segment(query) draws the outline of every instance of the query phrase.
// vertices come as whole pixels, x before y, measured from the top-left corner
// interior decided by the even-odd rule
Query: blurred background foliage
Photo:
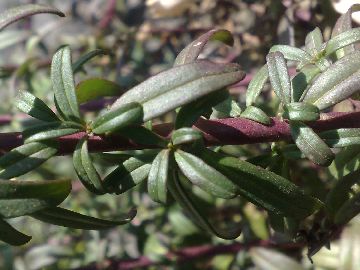
[[[118,83],[124,91],[153,75],[172,66],[177,53],[196,37],[212,28],[225,28],[233,33],[235,40],[234,47],[230,48],[213,43],[208,46],[202,56],[220,62],[238,62],[248,74],[246,80],[230,88],[230,93],[244,107],[246,84],[254,72],[265,63],[265,55],[273,44],[304,45],[305,35],[317,26],[323,30],[326,39],[330,36],[331,28],[340,12],[346,11],[353,1],[307,0],[260,1],[252,0],[107,0],[38,0],[1,0],[0,10],[24,3],[43,3],[53,5],[68,15],[63,20],[51,15],[38,15],[19,22],[0,33],[0,93],[2,101],[0,112],[3,118],[2,132],[20,130],[31,122],[13,107],[13,99],[19,89],[28,90],[44,100],[51,100],[49,68],[52,55],[61,44],[70,44],[74,60],[84,53],[97,48],[108,50],[111,54],[94,58],[75,79],[77,83],[89,77],[101,77]],[[102,232],[75,230],[47,225],[26,217],[18,218],[12,223],[20,230],[33,236],[33,240],[25,246],[13,248],[0,242],[0,268],[21,270],[48,269],[107,269],[113,260],[152,260],[150,269],[328,269],[360,270],[360,219],[356,217],[333,243],[330,250],[323,249],[313,257],[313,264],[307,259],[305,247],[298,245],[285,245],[290,239],[269,229],[267,217],[264,212],[238,198],[227,202],[204,195],[200,190],[194,190],[203,209],[213,217],[226,224],[228,217],[235,215],[243,226],[243,234],[234,241],[227,241],[205,234],[195,226],[175,204],[165,206],[152,202],[146,192],[146,187],[141,185],[121,196],[104,195],[95,197],[81,186],[78,181],[74,181],[73,192],[63,205],[76,211],[96,216],[115,216],[137,206],[138,214],[130,224]],[[321,199],[326,193],[326,184],[337,178],[337,170],[316,168],[307,161],[289,165],[293,180],[303,182]],[[25,179],[45,179],[70,178],[76,180],[70,157],[57,157],[50,160],[38,169],[21,177]],[[183,263],[175,263],[176,256],[171,251],[192,247],[198,248],[212,246],[228,247],[235,243],[241,243],[252,248],[235,248],[224,254],[203,258],[188,258],[186,253],[178,255]],[[222,147],[221,151],[243,158],[251,158],[269,149],[269,145],[232,146]],[[357,101],[346,101],[334,107],[335,111],[351,111],[359,108]],[[261,107],[271,114],[275,105],[271,103],[270,92],[264,92]],[[82,108],[90,113],[99,107],[99,102],[95,101]],[[173,114],[168,114],[158,121],[171,122]],[[266,243],[278,243],[280,248],[265,248]],[[133,269],[132,264],[123,264],[122,269]],[[112,162],[105,158],[98,163]]]

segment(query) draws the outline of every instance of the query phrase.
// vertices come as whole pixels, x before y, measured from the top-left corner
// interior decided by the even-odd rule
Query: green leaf
[[[15,102],[16,105],[18,109],[31,116],[40,120],[50,122],[55,121],[59,121],[59,119],[53,111],[40,99],[31,94],[31,93],[23,91],[20,91]]]
[[[352,13],[360,10],[360,5],[358,4],[354,4],[349,8],[347,12],[341,15],[336,22],[335,26],[334,26],[332,31],[331,38],[333,38],[346,31],[352,29]],[[340,49],[335,52],[337,59],[339,59],[345,55],[355,51],[355,47],[352,43],[352,45],[347,46],[344,48]]]
[[[315,121],[319,119],[320,118],[320,114],[319,109],[315,106],[311,104],[304,102],[293,102],[285,106],[285,110],[284,117],[290,119],[290,120],[307,121]]]
[[[222,229],[218,228],[209,222],[209,221],[201,212],[198,208],[196,204],[193,202],[188,193],[183,187],[179,179],[178,173],[173,169],[172,176],[168,182],[168,188],[170,192],[173,197],[188,213],[200,227],[209,232],[221,238],[230,240],[236,238],[240,235],[241,231],[241,227],[238,227]]]
[[[81,122],[81,118],[75,90],[73,74],[71,60],[71,52],[69,47],[66,46],[59,49],[54,55],[52,59],[51,70],[51,79],[56,101],[59,108],[61,112],[64,116],[66,120]]]
[[[30,241],[32,237],[24,234],[20,232],[15,229],[5,221],[1,219],[0,220],[0,240],[4,242],[14,246],[18,246],[23,245]]]
[[[101,134],[109,132],[113,132],[132,124],[139,124],[142,122],[143,114],[143,110],[142,106],[138,103],[133,102],[120,106],[115,109],[109,110],[97,117],[94,121],[91,126],[93,132],[97,134]]]
[[[55,14],[62,17],[66,16],[60,11],[59,10],[52,7],[43,5],[35,4],[25,4],[27,5],[22,5],[3,11],[0,15],[0,31],[10,24],[11,24],[21,19],[37,14],[44,13],[48,13]]]
[[[284,105],[291,102],[291,90],[290,79],[287,68],[286,64],[285,59],[282,53],[278,52],[274,52],[267,55],[267,63],[270,81],[273,88],[276,94],[280,100]]]
[[[279,52],[282,53],[285,59],[288,60],[300,62],[311,62],[312,58],[307,52],[301,49],[294,47],[286,45],[275,45],[271,47],[269,53],[275,52]]]
[[[179,53],[175,60],[174,66],[176,66],[190,63],[195,61],[203,50],[205,46],[209,41],[214,40],[220,41],[230,46],[233,46],[234,40],[232,34],[227,30],[223,30],[221,29],[217,30],[213,29],[202,35],[187,46]]]
[[[239,65],[235,64],[223,64],[215,63],[205,60],[199,60],[193,63],[177,66],[153,76],[137,86],[131,89],[119,98],[112,106],[113,110],[126,103],[137,102],[143,105],[144,115],[143,121],[147,121],[179,107],[192,102],[200,98],[213,92],[235,83],[243,79],[245,75],[240,69]]]
[[[49,142],[35,142],[19,146],[4,155],[0,157],[0,178],[5,179],[9,179],[26,173],[36,168],[53,156],[57,153],[57,143],[47,141]]]
[[[210,116],[210,119],[214,119],[233,117],[239,117],[241,113],[241,109],[237,102],[234,100],[232,98],[229,94],[228,97],[220,103],[216,105],[212,108],[212,112]]]
[[[343,48],[358,42],[360,41],[360,28],[355,28],[348,30],[339,34],[334,37],[331,38],[327,43],[325,49],[325,54],[326,56],[330,55]]]
[[[175,130],[183,127],[190,127],[204,114],[210,110],[214,106],[220,103],[225,100],[229,97],[229,93],[225,88],[220,90],[216,91],[205,96],[197,100],[187,104],[181,107],[177,114],[175,122]]]
[[[241,113],[240,117],[255,121],[261,123],[265,125],[270,125],[271,123],[271,118],[263,111],[259,108],[254,106],[249,106]]]
[[[360,167],[360,145],[354,145],[350,147],[346,147],[342,149],[337,153],[333,162],[330,167],[328,167],[330,173],[334,178],[338,179],[346,175],[351,172],[359,169]]]
[[[88,151],[88,146],[87,137],[83,137],[78,143],[74,152],[73,157],[73,164],[76,172],[80,180],[87,189],[92,192],[96,194],[104,194],[105,192],[102,181],[99,175],[94,166]]]
[[[339,129],[326,131],[319,134],[320,137],[331,147],[343,147],[355,145],[359,145],[360,143],[360,129],[358,128],[341,128]]]
[[[350,194],[352,186],[358,183],[360,183],[360,170],[355,170],[357,171],[352,172],[341,178],[337,181],[335,185],[330,191],[327,196],[326,200],[326,204],[325,204],[328,215],[332,218],[335,218],[336,214],[337,214],[344,203],[350,199]]]
[[[106,220],[84,215],[73,211],[57,207],[54,207],[40,211],[36,213],[31,214],[32,217],[44,222],[56,225],[61,226],[78,229],[89,230],[103,230],[111,228],[119,225],[123,225],[129,223],[136,215],[136,210],[132,210],[127,214],[117,220]]]
[[[202,140],[202,134],[200,131],[190,128],[180,128],[182,129],[178,129],[172,132],[171,136],[172,144],[174,145],[178,145],[190,143],[194,142],[198,140]]]
[[[38,141],[42,141],[76,133],[84,130],[84,127],[80,124],[73,122],[68,121],[64,122],[56,121],[58,122],[52,122],[39,124],[29,128],[23,131],[23,136],[25,143],[28,143]]]
[[[314,104],[321,110],[325,109],[336,104],[349,97],[356,92],[360,90],[359,84],[357,83],[360,78],[360,51],[356,51],[349,55],[345,56],[333,64],[324,72],[317,77],[307,91],[303,101]]]
[[[52,181],[1,181],[0,186],[2,189],[0,196],[0,216],[3,218],[9,218],[21,216],[29,214],[46,208],[55,206],[61,203],[69,194],[71,190],[71,181],[67,180],[54,180]]]
[[[157,155],[152,163],[151,168],[149,172],[148,179],[148,185],[147,185],[149,196],[155,201],[161,203],[167,203],[167,185],[169,174],[169,160],[170,150],[166,149],[168,150],[163,150]]]
[[[198,186],[206,192],[220,198],[229,199],[234,197],[238,194],[238,190],[237,186],[233,183],[225,176],[199,158],[191,154],[178,149],[174,154],[176,162],[182,172],[193,184]]]
[[[306,65],[293,77],[291,81],[292,95],[292,100],[295,102],[299,102],[297,101],[302,100],[302,96],[306,94],[306,90],[309,86],[312,81],[321,71],[316,65]]]
[[[247,107],[255,103],[256,100],[268,79],[269,77],[267,65],[265,64],[255,75],[250,82],[248,86],[248,88],[246,92],[246,105]]]
[[[138,144],[152,146],[158,146],[163,148],[167,146],[168,142],[165,138],[162,137],[148,129],[143,126],[128,126],[117,131],[117,133],[125,137]]]
[[[292,136],[297,146],[306,157],[316,164],[323,166],[329,166],[333,160],[335,155],[322,139],[309,127],[303,123],[298,121],[290,121],[290,127]]]
[[[72,69],[74,74],[75,74],[80,71],[85,63],[86,63],[93,58],[99,55],[105,55],[110,54],[110,52],[106,50],[100,49],[96,49],[94,50],[89,52],[81,56],[76,62],[72,64]],[[80,100],[79,102],[81,103]]]
[[[321,31],[317,26],[314,30],[307,34],[306,38],[305,39],[305,48],[306,52],[314,57],[317,57],[322,48],[322,45],[324,41],[323,38]]]
[[[76,87],[76,93],[77,99],[79,104],[94,100],[101,97],[110,96],[120,96],[124,92],[119,85],[111,81],[105,79],[99,78],[90,78],[79,83]]]
[[[244,197],[251,202],[258,206],[262,207],[271,212],[288,217],[304,218],[320,208],[322,204],[320,201],[306,194],[297,186],[285,178],[265,169],[237,158],[227,156],[217,153],[205,148],[196,151],[196,155],[214,168],[215,168],[229,179],[238,187],[238,194]]]
[[[155,157],[159,152],[155,150],[153,150],[143,155],[137,156],[132,157],[125,161],[118,167],[107,176],[105,177],[104,181],[104,185],[109,192],[120,194],[125,192],[139,184],[147,178],[151,167],[151,163]]]
[[[360,193],[358,192],[350,199],[343,204],[337,212],[334,219],[335,224],[342,225],[346,225],[349,221],[360,213]]]

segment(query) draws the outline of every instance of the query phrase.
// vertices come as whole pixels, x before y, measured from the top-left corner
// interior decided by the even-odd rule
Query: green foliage
[[[245,74],[237,63],[218,63],[198,58],[210,41],[217,40],[231,46],[235,41],[228,30],[211,30],[194,40],[179,53],[172,67],[149,78],[125,92],[119,84],[103,78],[87,78],[75,86],[74,75],[83,69],[83,65],[96,56],[109,53],[99,49],[88,52],[73,63],[69,45],[60,47],[51,59],[51,82],[57,114],[43,101],[30,92],[20,92],[16,102],[18,109],[40,121],[32,123],[22,131],[23,144],[0,157],[0,216],[0,239],[12,245],[26,244],[31,238],[14,229],[5,219],[27,215],[50,224],[86,230],[101,230],[128,223],[136,216],[134,209],[122,217],[109,220],[92,217],[59,207],[71,191],[71,182],[66,180],[29,181],[21,178],[9,181],[34,170],[58,153],[63,153],[58,141],[63,142],[64,136],[74,134],[72,144],[74,170],[85,188],[96,195],[102,195],[106,198],[146,187],[150,198],[154,201],[166,205],[166,209],[180,205],[190,218],[171,213],[168,218],[174,223],[188,224],[192,221],[208,233],[227,240],[238,238],[247,222],[255,238],[264,239],[269,235],[267,220],[276,232],[295,238],[304,230],[309,246],[309,255],[313,254],[330,240],[334,228],[345,225],[360,212],[358,185],[359,170],[358,157],[350,169],[342,159],[351,159],[359,154],[359,149],[345,149],[336,156],[334,148],[349,147],[360,144],[359,128],[340,128],[319,133],[310,122],[319,120],[323,111],[358,92],[360,53],[353,45],[360,40],[360,30],[351,28],[350,13],[360,8],[357,4],[339,19],[333,30],[331,39],[325,43],[321,30],[317,27],[305,37],[305,50],[285,45],[274,45],[266,58],[266,63],[252,79],[246,93],[246,108],[242,111],[238,103],[233,100],[226,88],[244,79]],[[223,146],[222,138],[218,138],[218,148],[207,147],[206,135],[193,126],[199,118],[242,117],[272,127],[275,123],[269,116],[270,111],[289,124],[293,143],[281,142],[273,143],[268,153],[260,153],[265,149],[263,144],[256,148]],[[329,170],[339,180],[333,185],[326,185],[318,180],[308,184],[299,171],[304,158],[320,166],[331,166]],[[276,266],[285,261],[284,269],[303,269],[295,262],[277,253],[254,248],[249,254],[256,267],[263,269],[270,264]],[[0,15],[0,29],[17,20],[32,14],[47,12],[62,15],[58,10],[36,5],[28,5]],[[97,140],[112,141],[118,136],[144,149],[136,151],[120,151],[113,149],[102,153],[96,146]],[[79,105],[100,98],[121,95],[117,100],[98,114],[81,113]],[[268,80],[273,90],[279,106],[255,106]],[[219,218],[209,212],[221,202],[232,203],[242,212]],[[152,121],[161,121],[174,116],[174,129],[170,132],[164,132],[168,125],[153,127]],[[267,214],[268,220],[262,213],[251,217],[244,206],[248,202]],[[297,73],[291,78],[288,69],[291,61],[297,63]],[[240,158],[248,149],[259,155],[248,159]],[[328,190],[327,196],[319,196],[318,190]],[[161,247],[154,236],[151,240]],[[194,226],[190,233],[197,233]],[[315,186],[320,182],[321,189]]]

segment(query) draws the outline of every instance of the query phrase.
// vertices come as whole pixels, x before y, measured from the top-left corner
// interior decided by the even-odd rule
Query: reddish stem
[[[285,120],[280,120],[276,118],[272,118],[272,122],[269,127],[250,120],[242,118],[227,118],[225,119],[211,120],[199,119],[195,126],[198,129],[203,132],[205,143],[207,146],[220,145],[237,145],[279,141],[283,140],[287,141],[291,140],[291,136],[288,122]],[[354,112],[350,113],[331,113],[323,114],[320,120],[308,124],[317,132],[341,128],[360,128],[360,112]],[[151,148],[155,148],[155,146],[137,144],[127,139],[120,136],[113,135],[111,136],[91,136],[89,139],[89,151],[96,152]],[[72,135],[64,136],[57,139],[60,145],[58,154],[63,155],[72,154],[79,139],[85,135],[84,131]],[[23,144],[21,133],[15,132],[13,133],[0,133],[0,151],[6,152]],[[172,124],[160,124],[153,127],[154,131],[160,135],[165,137],[169,136],[172,130]]]

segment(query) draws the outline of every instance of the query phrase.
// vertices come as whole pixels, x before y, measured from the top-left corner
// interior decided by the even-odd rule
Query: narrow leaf
[[[269,77],[267,65],[265,64],[255,75],[250,82],[246,93],[246,105],[247,107],[255,103],[256,99],[260,95],[261,91],[263,88]]]
[[[221,89],[221,90],[213,92],[197,100],[187,104],[181,107],[177,114],[175,124],[175,130],[184,127],[190,127],[198,120],[200,116],[204,115],[206,112],[210,111],[212,107],[220,103],[225,100],[229,97],[229,92],[225,89]]]
[[[187,191],[183,188],[179,179],[178,174],[174,169],[172,173],[172,178],[170,178],[168,182],[168,186],[169,190],[174,198],[188,213],[200,227],[209,232],[221,238],[230,240],[236,238],[240,235],[241,231],[241,227],[238,227],[222,229],[218,228],[209,222],[207,217],[204,216],[193,201],[191,199]]]
[[[112,96],[120,96],[124,92],[119,85],[111,81],[105,79],[99,78],[90,78],[79,83],[76,87],[76,93],[77,99],[79,104],[83,103],[103,97]]]
[[[291,133],[294,140],[297,146],[306,157],[316,164],[323,166],[329,166],[334,158],[334,154],[331,150],[321,138],[309,127],[303,123],[298,121],[291,121],[290,123]]]
[[[270,125],[271,123],[271,119],[264,111],[257,107],[253,106],[248,106],[241,114],[240,116],[243,118],[249,119],[263,124],[266,125]]]
[[[35,142],[23,145],[22,145],[12,150],[4,155],[0,157],[0,178],[5,179],[10,179],[17,176],[22,175],[36,168],[53,156],[57,153],[57,149],[58,145],[54,142]]]
[[[59,121],[59,119],[53,111],[40,99],[36,97],[30,93],[25,91],[20,91],[18,95],[17,99],[15,103],[18,109],[31,116],[40,120],[50,122],[55,121]]]
[[[228,199],[234,197],[238,194],[238,190],[237,186],[233,183],[225,176],[221,173],[207,164],[199,158],[191,154],[178,149],[175,153],[175,160],[183,174],[190,180],[193,184],[198,186],[205,191],[217,197]]]
[[[110,52],[106,50],[100,49],[96,49],[94,50],[89,52],[81,56],[76,62],[72,64],[72,69],[74,74],[75,74],[80,71],[85,63],[86,63],[93,58],[99,55],[103,55],[110,54]]]
[[[181,65],[160,73],[150,78],[127,92],[116,101],[112,106],[112,110],[124,104],[132,102],[138,102],[143,105],[144,115],[143,121],[147,121],[186,104],[196,100],[206,95],[239,81],[244,78],[245,74],[240,69],[239,65],[235,64],[217,64],[204,60],[199,60],[190,64]],[[160,104],[163,106],[158,106]]]
[[[360,78],[360,51],[356,51],[349,55],[345,56],[333,64],[324,72],[317,77],[307,91],[303,101],[311,103],[317,106],[321,110],[325,109],[336,104],[349,97],[356,92],[360,90],[359,84],[357,83]]]
[[[109,193],[110,192],[120,194],[125,192],[139,184],[147,178],[151,167],[151,163],[154,158],[158,153],[158,151],[149,151],[148,153],[140,156],[132,157],[125,161],[121,164],[104,179],[104,184]]]
[[[73,122],[68,121],[64,122],[56,121],[58,122],[52,122],[36,125],[27,129],[23,131],[23,136],[25,143],[40,141],[57,138],[63,136],[73,134],[84,130],[84,127],[80,124]]]
[[[168,143],[168,141],[164,138],[155,133],[148,129],[143,126],[135,126],[131,125],[121,129],[116,132],[119,134],[125,137],[138,144],[152,146],[166,147]]]
[[[68,180],[55,180],[51,181],[41,181],[37,182],[19,181],[1,181],[0,187],[4,189],[0,195],[0,217],[7,218],[17,217],[25,215],[50,207],[56,206],[62,202],[67,197],[71,190],[71,182]]]
[[[343,225],[348,223],[349,221],[360,213],[360,194],[358,191],[352,198],[345,202],[337,212],[334,219],[335,224]]]
[[[302,97],[306,94],[306,90],[309,86],[312,81],[321,71],[316,65],[306,65],[292,78],[291,83],[292,95],[291,100],[295,102],[297,102],[302,99]]]
[[[327,196],[326,201],[326,209],[330,217],[333,218],[335,217],[337,213],[344,203],[350,199],[350,194],[352,186],[358,183],[360,183],[360,170],[355,170],[357,171],[352,172],[341,178],[337,181],[335,185],[330,191]]]
[[[94,166],[88,151],[88,147],[87,138],[82,138],[78,143],[74,152],[73,157],[73,164],[76,172],[80,180],[87,189],[92,192],[96,194],[104,194],[105,192],[102,181],[99,175]]]
[[[343,147],[355,145],[359,145],[360,143],[360,129],[358,128],[340,128],[342,129],[331,130],[320,133],[319,136],[331,147]]]
[[[267,63],[270,81],[273,88],[276,94],[280,100],[283,104],[287,104],[291,102],[291,92],[290,79],[287,68],[286,64],[285,59],[282,53],[278,52],[274,52],[267,55]]]
[[[315,106],[311,104],[304,102],[293,102],[285,106],[285,110],[284,117],[290,119],[290,120],[307,121],[314,121],[319,119],[320,118],[320,114],[319,109]]]
[[[313,57],[317,57],[317,56],[321,50],[323,42],[324,42],[323,37],[321,31],[317,26],[314,30],[307,34],[306,38],[305,39],[305,48],[308,54],[312,55]]]
[[[23,245],[30,241],[32,237],[24,234],[20,232],[15,229],[5,221],[1,219],[0,220],[0,240],[4,242],[14,246],[18,246]]]
[[[238,103],[234,100],[232,98],[229,94],[228,97],[220,103],[216,105],[212,108],[212,112],[210,116],[210,119],[214,119],[233,117],[239,117],[241,113],[241,109]]]
[[[97,134],[101,134],[109,132],[113,132],[132,124],[139,124],[142,122],[143,114],[143,110],[142,106],[138,103],[132,102],[134,103],[129,103],[116,108],[116,109],[106,111],[106,112],[96,118],[91,127],[93,132]]]
[[[169,174],[169,158],[170,150],[162,150],[155,158],[151,166],[148,177],[148,185],[147,185],[149,196],[155,201],[161,203],[167,203],[167,185]]]
[[[288,60],[300,62],[311,62],[312,58],[307,52],[301,49],[294,47],[286,45],[276,45],[271,47],[269,53],[275,52],[279,52],[282,53],[285,59]]]
[[[288,180],[272,172],[237,158],[225,156],[205,148],[196,152],[196,155],[210,165],[218,170],[234,183],[238,188],[238,193],[254,204],[264,208],[274,213],[288,217],[293,217],[302,218],[311,214],[323,205],[320,201],[306,194],[298,187]]]
[[[71,60],[71,52],[69,47],[66,46],[59,49],[55,54],[52,59],[51,70],[51,79],[56,101],[62,114],[65,116],[65,120],[71,120],[79,123],[81,118],[75,90],[73,74]]]
[[[326,56],[330,55],[338,50],[350,45],[351,45],[360,41],[360,28],[355,28],[348,30],[337,35],[329,40],[326,45],[325,50],[325,54]]]
[[[40,211],[36,213],[31,214],[32,217],[44,222],[56,225],[61,226],[78,229],[91,230],[103,230],[111,228],[119,225],[123,225],[129,223],[136,215],[136,210],[132,210],[127,214],[117,220],[106,220],[84,215],[73,211],[58,207],[54,207]]]
[[[183,128],[173,131],[171,136],[172,144],[175,145],[185,144],[194,142],[198,140],[202,140],[202,134],[200,131],[190,128]]]
[[[209,41],[213,40],[217,40],[222,42],[230,46],[233,46],[234,40],[232,34],[227,30],[221,30],[223,29],[217,30],[213,29],[202,35],[187,46],[179,53],[175,60],[174,66],[176,66],[190,63],[195,61],[203,50],[205,46]]]
[[[28,4],[26,5],[22,5],[6,10],[0,14],[0,31],[10,24],[15,22],[21,19],[37,14],[44,13],[48,13],[55,14],[62,17],[66,16],[60,11],[59,10],[52,7],[43,5],[35,4]]]

